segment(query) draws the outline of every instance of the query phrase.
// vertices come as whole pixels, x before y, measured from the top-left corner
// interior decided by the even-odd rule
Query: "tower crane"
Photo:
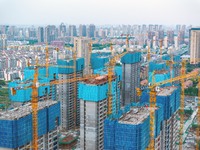
[[[120,59],[122,57],[129,52],[129,41],[128,37],[131,35],[127,34],[126,37],[126,52],[124,52],[115,56],[111,59],[110,60],[108,66],[107,70],[108,68],[108,108],[107,113],[108,115],[112,114],[112,82],[114,74],[114,67],[116,63],[116,61]],[[120,35],[122,36],[125,34]]]
[[[88,67],[89,73],[87,74],[91,74],[92,72],[91,60],[92,48],[92,42],[91,40],[88,44],[89,48],[88,55],[88,61],[89,69]]]
[[[196,150],[199,150],[200,148],[200,144],[199,146],[200,142],[200,87],[199,89],[200,85],[200,77],[198,77],[198,98],[197,109],[198,109],[196,118],[197,122],[196,135]]]
[[[38,150],[38,117],[37,119],[38,111],[38,65],[37,67],[38,63],[38,58],[36,58],[36,63],[34,77],[32,87],[32,98],[31,102],[32,108],[32,115],[33,131],[33,150]]]
[[[156,104],[156,87],[167,83],[181,80],[182,85],[181,90],[181,105],[180,103],[181,117],[180,134],[179,149],[183,150],[182,149],[182,144],[183,144],[182,140],[183,126],[184,117],[182,112],[184,111],[184,86],[183,88],[184,81],[185,79],[195,77],[199,75],[199,72],[197,71],[192,72],[188,74],[185,74],[185,61],[182,62],[182,67],[181,71],[182,73],[181,75],[174,78],[169,79],[161,82],[154,83],[154,84],[149,86],[148,89],[150,90],[149,94],[150,92],[150,140],[149,144],[148,149],[153,150],[155,149],[154,133],[155,121],[155,113],[154,115]],[[137,88],[138,97],[139,96],[141,96],[141,89]]]
[[[108,68],[107,67],[108,71],[108,109],[107,113],[108,115],[112,114],[112,82],[114,74],[114,67],[116,63],[117,59],[118,60],[126,54],[129,52],[127,51],[125,52],[124,52],[120,54],[115,56],[109,61]]]
[[[129,44],[129,36],[132,36],[129,34],[123,34],[120,36],[126,36],[126,48],[128,52]]]
[[[48,48],[48,44],[47,42],[45,50],[46,58],[45,62],[46,70],[46,77],[48,77],[48,73],[49,63],[49,55]]]
[[[81,81],[92,78],[99,76],[100,75],[86,75],[82,77],[69,79],[63,80],[54,80],[49,83],[45,83],[39,84],[38,79],[38,68],[37,63],[38,65],[38,60],[37,58],[35,69],[34,67],[35,72],[34,73],[34,77],[32,85],[23,87],[23,89],[27,89],[32,88],[32,98],[31,102],[32,108],[32,112],[33,132],[33,137],[32,146],[33,150],[38,150],[38,117],[37,119],[38,111],[38,88],[44,86],[50,86],[59,84],[70,83],[74,82],[75,83],[79,81]],[[16,90],[18,90],[22,88],[22,87],[19,86],[11,89],[13,93],[16,93]]]
[[[65,80],[54,80],[49,83],[44,83],[39,85],[38,78],[39,74],[38,73],[38,67],[43,65],[39,65],[38,62],[38,56],[36,59],[36,64],[34,68],[34,75],[33,82],[31,86],[24,87],[24,89],[31,88],[32,88],[32,98],[31,102],[32,108],[32,112],[33,132],[33,137],[32,146],[33,150],[38,150],[38,117],[37,119],[38,111],[38,88],[42,86],[49,86],[66,83],[70,83],[73,82],[74,84],[74,91],[75,89],[74,98],[74,113],[75,127],[76,125],[76,105],[77,93],[76,95],[77,87],[77,81],[81,81],[87,79],[98,76],[99,75],[87,75],[81,78],[77,78],[76,73],[76,51],[74,50],[72,50],[74,54],[73,53],[74,67],[73,65],[74,71],[74,78]],[[46,62],[45,66],[47,67],[46,70],[47,70],[46,75],[48,78],[48,66],[49,68],[48,59],[48,47],[46,47]],[[11,88],[13,94],[16,94],[16,90],[20,89],[22,87]],[[72,66],[67,67],[65,68],[72,68]]]
[[[113,45],[112,41],[110,44],[111,55],[114,56]]]
[[[170,49],[170,60],[167,60],[166,63],[169,67],[170,65],[170,77],[172,78],[173,65],[176,64],[173,59],[172,49]]]
[[[182,150],[183,148],[182,149],[183,145],[183,140],[184,124],[184,101],[185,97],[184,86],[184,80],[185,82],[184,78],[182,78],[180,79],[181,83],[181,94],[180,109],[180,128],[179,137],[180,135],[179,142],[179,150]],[[182,63],[181,72],[181,76],[185,76],[186,74],[186,60],[183,60]]]

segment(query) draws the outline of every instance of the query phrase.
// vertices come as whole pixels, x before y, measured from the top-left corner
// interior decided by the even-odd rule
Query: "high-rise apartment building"
[[[79,27],[79,36],[81,36],[86,37],[87,33],[86,25],[84,25],[80,24]]]
[[[44,42],[44,28],[42,27],[38,27],[38,42]]]
[[[62,37],[66,36],[66,25],[63,24],[65,23],[61,23],[61,25],[59,27],[59,36]]]
[[[174,31],[170,30],[168,31],[167,32],[168,44],[171,45],[175,44],[174,43]]]
[[[95,35],[95,25],[94,24],[90,24],[88,30],[88,36],[89,38],[93,38]]]
[[[121,61],[122,63],[122,99],[122,105],[124,106],[131,103],[132,102],[138,102],[138,96],[137,98],[136,88],[139,88],[140,86],[140,69],[141,53],[137,51],[130,51],[129,53],[122,57]]]
[[[146,32],[147,31],[147,27],[144,23],[142,26],[142,32]]]
[[[103,75],[101,76],[89,79],[79,83],[79,88],[80,110],[80,146],[81,150],[103,150],[104,148],[104,120],[107,116],[108,99],[107,95],[108,87],[108,79],[107,75]],[[112,110],[113,114],[116,114],[116,110],[117,110],[116,106],[118,102],[117,101],[117,91],[116,93],[117,86],[116,77],[114,77],[112,81]]]
[[[69,36],[73,37],[77,36],[77,32],[76,27],[75,25],[69,25]]]
[[[181,25],[177,24],[179,25],[176,25],[176,32],[178,33],[181,29]]]
[[[48,42],[49,43],[55,40],[57,36],[57,31],[56,26],[52,25],[48,25],[45,29],[45,42]]]
[[[6,50],[7,48],[7,35],[5,34],[0,34],[0,50]]]
[[[37,37],[37,33],[35,27],[34,26],[30,28],[28,28],[28,38],[31,39],[36,39]]]
[[[89,74],[90,70],[91,72],[90,67],[90,59],[89,48],[89,44],[91,39],[84,37],[75,37],[74,40],[74,49],[75,49],[77,53],[77,57],[81,57],[85,59],[85,65],[84,74]]]
[[[153,31],[153,29],[154,25],[150,24],[149,25],[149,29],[148,27],[149,31]]]
[[[78,86],[77,82],[72,82],[68,83],[62,83],[58,85],[58,99],[61,103],[60,108],[61,106],[61,125],[62,129],[67,130],[76,129],[74,128],[79,127],[80,123],[80,102],[78,98]],[[65,59],[58,59],[58,66],[66,66],[66,68],[58,68],[58,72],[59,80],[66,80],[73,79],[74,77],[74,72],[73,68],[67,68],[67,66],[73,66],[74,64],[74,60],[71,58],[67,58]],[[84,59],[82,58],[78,58],[76,61],[76,77],[78,77],[78,78],[83,76],[84,63]]]
[[[184,44],[185,32],[184,30],[180,30],[178,33],[178,38],[179,44]]]
[[[190,63],[193,64],[198,64],[200,61],[200,28],[191,28],[189,32],[190,44]]]
[[[7,111],[1,111],[0,114],[0,132],[1,130],[0,138],[0,149],[3,150],[11,150],[15,149],[20,150],[32,149],[32,142],[33,136],[32,129],[33,131],[32,114],[31,102],[26,104]],[[59,133],[58,129],[60,125],[60,103],[55,101],[49,100],[44,100],[46,101],[42,101],[38,102],[38,149],[51,150],[55,150],[60,148],[58,148],[59,146],[58,141]]]

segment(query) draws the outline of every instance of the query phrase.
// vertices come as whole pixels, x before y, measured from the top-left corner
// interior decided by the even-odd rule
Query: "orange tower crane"
[[[23,89],[27,89],[32,88],[32,98],[31,102],[32,108],[32,112],[33,118],[32,116],[33,128],[33,137],[32,146],[33,150],[38,150],[38,116],[37,118],[38,112],[38,88],[44,86],[50,86],[59,84],[70,83],[75,83],[79,81],[81,81],[92,78],[99,76],[100,75],[86,75],[83,77],[69,79],[63,80],[54,80],[49,83],[45,83],[39,84],[38,79],[38,68],[37,63],[38,65],[38,59],[36,62],[36,65],[34,69],[35,70],[34,75],[34,77],[32,85],[24,87],[23,88]],[[16,87],[10,90],[14,91],[12,92],[15,93],[17,89],[21,89],[21,87]],[[76,106],[76,103],[75,104]]]
[[[88,42],[89,48],[88,58],[89,70],[89,74],[92,74],[92,70],[91,61],[92,47],[92,42],[91,40],[89,44]]]
[[[48,73],[49,63],[49,55],[48,48],[48,44],[46,44],[45,52],[46,56],[45,67],[46,65],[46,77],[48,77]]]
[[[114,56],[113,45],[112,41],[110,44],[111,55]]]
[[[117,59],[118,60],[126,54],[129,52],[127,51],[125,52],[124,52],[120,54],[115,56],[109,61],[108,68],[108,109],[107,113],[108,115],[112,114],[112,82],[114,74],[114,67],[116,63]]]
[[[37,119],[38,111],[38,65],[37,67],[38,63],[38,58],[36,58],[36,63],[34,77],[32,87],[32,99],[31,103],[32,107],[32,115],[33,131],[33,150],[38,150],[38,117]]]
[[[34,77],[32,88],[33,89],[32,98],[31,105],[32,103],[33,119],[33,149],[36,150],[38,149],[38,142],[37,144],[38,138],[38,132],[37,130],[38,126],[37,122],[38,120],[37,116],[38,112],[38,80],[38,67],[43,65],[39,65],[38,62],[38,58],[36,58],[36,63]],[[74,93],[75,91],[74,98],[74,113],[75,127],[76,125],[76,102],[77,96],[76,91],[77,93],[76,72],[76,51],[74,50],[73,58],[74,62],[74,66],[68,66],[64,68],[74,68],[74,81],[73,79],[74,87]],[[48,77],[48,69],[49,65],[48,60],[49,59],[48,54],[48,47],[46,47],[46,64],[45,62],[46,70],[46,77]],[[59,82],[51,82],[56,84]],[[12,92],[15,93],[16,93],[16,91]],[[53,85],[55,84],[50,84]]]
[[[155,124],[155,116],[156,98],[156,87],[167,83],[177,81],[181,81],[183,84],[185,79],[195,77],[199,75],[199,73],[198,71],[192,72],[188,74],[185,74],[185,61],[183,61],[182,64],[182,73],[181,75],[174,78],[169,79],[164,81],[155,83],[147,88],[150,89],[150,140],[148,148],[150,150],[155,150],[154,132]],[[179,126],[181,126],[180,133],[181,133],[180,138],[179,149],[183,150],[182,149],[182,141],[183,125],[184,125],[182,120],[184,119],[183,112],[181,115],[181,123],[183,123]],[[184,109],[184,88],[182,83],[181,92],[181,105],[180,107],[181,113]],[[138,96],[141,96],[141,91],[138,87],[137,90]]]
[[[200,142],[200,77],[198,77],[198,98],[197,109],[198,109],[196,118],[197,122],[196,135],[196,150],[199,150],[200,148],[200,144],[199,146]]]
[[[76,119],[77,113],[77,102],[76,104],[77,98],[77,84],[76,80],[77,78],[76,69],[76,65],[77,53],[75,49],[73,49],[73,59],[74,65],[73,63],[74,67],[74,74],[73,75],[75,80],[74,83],[74,118],[75,124],[74,122],[75,126],[75,129],[77,127],[77,123]]]
[[[126,48],[128,51],[129,45],[129,38],[130,34],[123,34],[120,36],[126,36]]]
[[[181,78],[181,94],[180,109],[180,128],[179,137],[180,135],[179,142],[179,150],[182,150],[183,148],[183,140],[184,124],[184,101],[185,97],[184,86],[184,80],[185,82],[184,78]],[[186,60],[183,60],[182,63],[181,72],[181,76],[185,76],[186,72]]]

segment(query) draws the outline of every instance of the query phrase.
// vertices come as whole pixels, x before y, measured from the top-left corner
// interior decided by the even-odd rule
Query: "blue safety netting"
[[[57,61],[58,67],[58,73],[61,74],[70,74],[74,72],[74,68],[66,68],[69,67],[73,67],[74,65],[74,61],[73,59],[67,60],[62,59],[58,59]],[[84,68],[84,58],[77,58],[76,63],[76,71],[78,72],[83,70]]]
[[[121,62],[124,64],[130,64],[137,63],[141,61],[141,52],[137,52],[135,51],[133,52],[129,52],[126,54],[121,58]]]
[[[12,120],[0,120],[0,147],[11,148],[16,148],[24,145],[32,141],[32,114],[28,114],[30,115],[27,115],[18,119]],[[58,125],[60,125],[60,103],[57,103],[55,104],[38,111],[38,136],[41,136],[52,130],[56,128],[55,121],[57,117],[58,119]]]

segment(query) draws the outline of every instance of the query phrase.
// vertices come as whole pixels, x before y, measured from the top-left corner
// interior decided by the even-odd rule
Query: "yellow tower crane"
[[[116,63],[117,59],[118,60],[126,54],[129,52],[127,51],[125,52],[124,52],[120,54],[115,56],[109,61],[108,68],[108,108],[107,113],[108,115],[112,114],[112,82],[114,74],[114,67]]]
[[[110,44],[111,55],[114,56],[113,45],[112,41]]]
[[[76,129],[77,126],[77,122],[76,120],[77,116],[76,118],[77,114],[77,102],[76,104],[77,98],[77,80],[76,82],[77,77],[76,70],[77,72],[76,67],[76,65],[77,53],[74,47],[73,52],[73,59],[74,65],[73,63],[74,67],[74,74],[73,75],[75,80],[74,83],[74,118],[75,124],[74,122],[75,126]]]
[[[32,85],[24,87],[23,88],[23,89],[27,89],[32,88],[32,98],[31,102],[32,108],[32,115],[33,129],[33,137],[32,146],[31,146],[33,150],[38,150],[38,116],[37,118],[38,112],[38,88],[44,86],[50,86],[59,84],[70,83],[75,83],[79,81],[81,81],[92,78],[99,76],[100,75],[86,75],[82,77],[75,78],[63,80],[54,80],[49,83],[45,83],[39,84],[38,79],[38,68],[37,63],[38,65],[38,59],[36,62],[36,65],[34,69],[35,70],[34,75],[34,77]],[[16,87],[11,89],[12,91],[12,93],[16,93],[16,90],[21,89],[21,87]]]
[[[172,49],[170,49],[170,60],[167,60],[166,63],[169,67],[170,65],[170,76],[172,79],[173,66],[175,64],[176,64],[173,59]]]
[[[88,67],[89,71],[89,74],[92,74],[92,70],[91,61],[92,47],[92,42],[91,40],[88,44],[89,45],[89,49],[88,53],[89,51],[88,56],[88,61],[89,69]]]
[[[198,77],[198,98],[197,109],[198,109],[196,118],[197,122],[196,135],[196,150],[199,150],[200,148],[200,144],[199,146],[200,142],[200,77]]]
[[[36,65],[34,69],[35,70],[33,82],[32,87],[33,92],[32,93],[32,98],[31,105],[32,103],[33,120],[33,150],[38,150],[38,123],[37,125],[38,120],[37,116],[38,112],[38,85],[39,87],[38,78],[38,67],[43,65],[39,65],[38,62],[38,56],[36,59]],[[77,88],[76,67],[76,52],[77,51],[73,50],[74,54],[73,53],[74,66],[67,66],[64,68],[74,68],[74,76],[73,81],[71,80],[74,84],[74,93],[75,91],[74,98],[74,113],[75,127],[76,125],[76,105],[77,93],[76,95]],[[46,77],[48,77],[48,69],[49,65],[48,60],[49,59],[48,54],[48,47],[46,47],[46,64],[45,62],[46,70]],[[55,80],[51,82],[51,85],[59,84],[61,83],[56,80]],[[69,80],[63,82],[68,83],[71,81]],[[16,93],[16,91],[13,91],[13,93]],[[84,79],[86,78],[81,78]],[[58,52],[58,49],[57,50]]]
[[[48,43],[46,43],[45,53],[46,55],[45,63],[46,69],[46,77],[48,77],[48,73],[49,63],[49,54],[48,47]]]
[[[129,38],[130,34],[123,34],[120,36],[126,36],[126,48],[128,52],[129,44]]]
[[[33,150],[38,150],[38,117],[37,119],[38,111],[38,58],[36,58],[36,63],[34,77],[32,87],[32,98],[31,102],[32,108],[32,115],[33,131],[33,141],[32,146],[33,144]]]
[[[72,82],[74,83],[74,124],[76,129],[77,125],[76,118],[77,114],[77,102],[76,104],[77,98],[77,82],[76,81]],[[76,48],[71,48],[70,46],[70,51],[72,51],[73,55],[73,66],[74,70],[73,77],[74,80],[77,79],[77,75],[76,70],[77,72],[76,67],[77,53],[75,49]]]
[[[164,84],[176,81],[181,81],[183,84],[185,79],[195,77],[199,75],[199,72],[197,71],[192,72],[188,74],[185,74],[184,68],[185,66],[185,61],[183,61],[182,66],[182,73],[181,75],[174,78],[169,79],[164,81],[155,83],[147,88],[150,90],[150,140],[148,148],[149,150],[153,150],[155,149],[154,132],[155,122],[155,118],[154,114],[156,105],[156,87]],[[181,112],[184,110],[184,95],[183,97],[184,92],[183,88],[184,88],[182,83],[181,92],[181,101],[180,108]],[[182,147],[182,142],[183,124],[183,120],[180,128],[180,134],[181,132],[180,138],[179,149],[183,148]],[[137,87],[138,96],[141,96],[141,90],[138,88]],[[182,120],[184,119],[183,113],[181,113],[181,121]]]
[[[161,40],[163,39],[159,40],[160,44],[160,51],[161,61],[162,59],[162,50],[163,40]]]
[[[182,78],[180,79],[181,83],[181,94],[180,109],[180,128],[179,137],[180,135],[179,142],[179,150],[182,150],[183,148],[183,141],[184,125],[184,101],[185,97],[184,86],[184,80],[185,82],[184,78]],[[181,76],[185,76],[186,72],[186,60],[183,60],[182,63],[181,72]]]

